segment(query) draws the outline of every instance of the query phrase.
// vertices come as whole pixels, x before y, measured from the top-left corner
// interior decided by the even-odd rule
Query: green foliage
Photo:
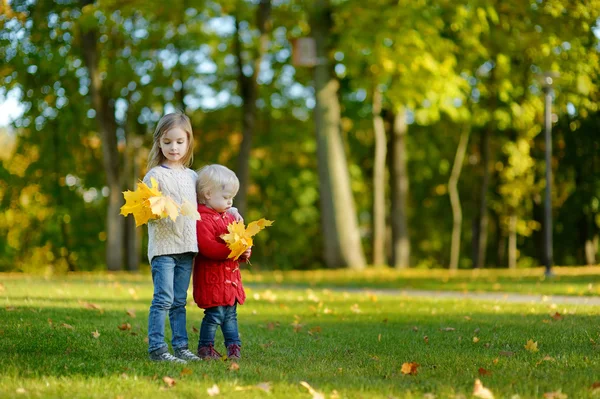
[[[506,1],[489,0],[392,2],[383,0],[363,1],[331,1],[336,46],[330,55],[341,83],[342,125],[361,231],[367,254],[371,250],[373,141],[370,96],[376,85],[384,91],[386,112],[406,107],[410,120],[407,145],[410,192],[408,215],[413,264],[425,268],[448,265],[452,221],[446,186],[462,125],[469,124],[473,133],[459,185],[464,215],[461,267],[469,266],[471,228],[478,204],[477,193],[482,170],[478,133],[490,128],[492,157],[490,252],[500,254],[489,263],[504,266],[501,254],[509,216],[516,215],[521,259],[534,264],[540,257],[541,194],[545,184],[542,141],[543,109],[540,74],[549,70],[561,73],[554,82],[555,150],[553,154],[555,223],[556,261],[562,264],[585,264],[585,247],[600,235],[599,145],[599,101],[598,0]],[[97,30],[99,66],[108,107],[114,115],[124,178],[123,191],[143,175],[154,126],[162,114],[181,107],[192,117],[196,140],[194,168],[213,161],[235,167],[241,138],[241,115],[236,64],[233,49],[233,16],[239,19],[245,62],[256,50],[258,36],[254,26],[255,1],[99,1],[81,8],[81,1],[12,1],[0,16],[0,93],[20,93],[25,114],[0,134],[0,178],[0,271],[90,270],[104,267],[106,199],[102,146],[90,99],[90,78],[83,59],[81,32]],[[310,1],[273,2],[273,31],[259,81],[258,120],[250,162],[251,180],[247,221],[266,216],[277,223],[257,239],[254,254],[256,268],[311,269],[321,266],[322,244],[313,117],[312,70],[292,65],[292,39],[309,35]],[[253,66],[246,61],[246,74]]]

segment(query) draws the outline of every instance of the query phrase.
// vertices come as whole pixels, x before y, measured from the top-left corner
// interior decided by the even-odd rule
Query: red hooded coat
[[[198,210],[201,216],[201,220],[197,221],[197,238],[199,251],[195,259],[193,275],[193,294],[195,303],[202,309],[219,306],[233,306],[236,301],[240,304],[244,303],[246,296],[242,284],[238,261],[227,258],[231,251],[219,236],[228,233],[227,227],[230,223],[235,222],[235,218],[229,213],[220,213],[200,203]]]

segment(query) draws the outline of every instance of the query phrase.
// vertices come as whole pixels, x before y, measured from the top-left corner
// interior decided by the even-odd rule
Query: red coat
[[[201,220],[197,221],[197,238],[199,251],[195,259],[193,275],[193,294],[195,303],[202,309],[219,306],[232,306],[236,301],[240,304],[244,303],[246,296],[242,284],[238,261],[231,259],[227,259],[230,250],[220,236],[228,233],[227,226],[236,220],[233,216],[226,212],[221,214],[204,205],[200,204],[197,209],[201,216]]]

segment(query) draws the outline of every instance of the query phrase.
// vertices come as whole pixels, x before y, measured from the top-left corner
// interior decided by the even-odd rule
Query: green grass
[[[0,397],[135,398],[189,398],[208,397],[207,389],[217,384],[221,397],[248,398],[312,398],[300,382],[305,381],[328,398],[424,398],[428,393],[438,398],[472,397],[474,379],[479,378],[497,397],[541,398],[545,392],[563,391],[570,398],[599,398],[590,387],[600,379],[600,307],[510,304],[479,301],[426,299],[343,292],[318,289],[248,289],[248,302],[238,309],[243,348],[238,370],[230,370],[231,362],[204,362],[182,366],[152,363],[147,358],[145,336],[152,286],[147,275],[76,275],[50,278],[0,274]],[[201,313],[191,302],[187,312],[191,349],[196,349]],[[404,362],[417,362],[419,366],[417,375],[403,375],[400,370]],[[538,343],[539,352],[531,353],[523,348],[529,338]],[[163,379],[167,375],[177,383],[169,388]],[[269,394],[259,388],[260,383],[269,383]],[[491,375],[479,376],[479,367],[490,371]],[[131,329],[122,331],[117,326],[131,324]],[[559,321],[550,317],[557,312],[563,316]],[[217,350],[222,348],[222,337],[218,335]],[[91,335],[96,330],[101,334],[97,339]]]
[[[371,268],[359,272],[346,269],[332,270],[269,272],[254,271],[246,276],[246,281],[284,286],[321,288],[330,287],[357,287],[406,289],[471,292],[512,292],[526,294],[589,296],[600,295],[600,267],[557,267],[553,269],[554,277],[549,279],[545,278],[543,268],[520,269],[516,270],[494,269],[461,270],[453,272],[443,269],[418,269],[398,270],[387,268]]]

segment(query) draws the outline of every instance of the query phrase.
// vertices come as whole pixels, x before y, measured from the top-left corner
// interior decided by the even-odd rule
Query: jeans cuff
[[[151,352],[148,353],[151,355],[155,355],[157,356],[163,354],[163,353],[168,352],[168,346],[165,345],[165,346],[159,348]]]

